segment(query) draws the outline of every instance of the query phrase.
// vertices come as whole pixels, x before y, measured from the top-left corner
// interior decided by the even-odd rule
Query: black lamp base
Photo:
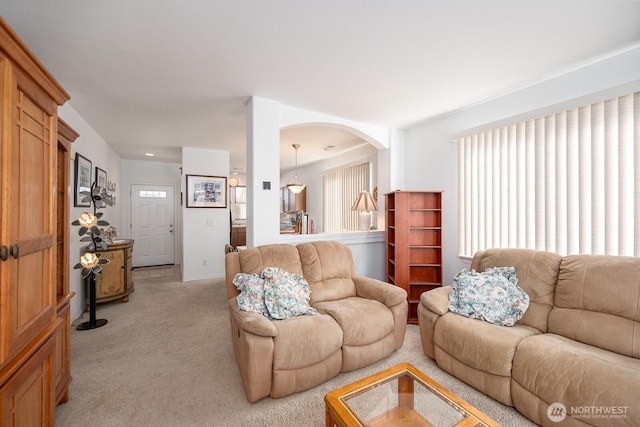
[[[89,321],[80,324],[75,328],[78,330],[89,330],[98,328],[103,326],[107,324],[109,320],[103,319],[98,319],[94,321],[95,322]]]

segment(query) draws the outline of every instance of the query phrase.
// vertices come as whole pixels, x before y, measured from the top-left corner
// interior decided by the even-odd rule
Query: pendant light
[[[297,151],[299,147],[300,149],[300,144],[291,144],[295,150],[295,173],[293,181],[291,183],[287,184],[287,188],[294,193],[297,194],[303,191],[307,185],[299,183],[297,174],[298,170],[298,162]]]

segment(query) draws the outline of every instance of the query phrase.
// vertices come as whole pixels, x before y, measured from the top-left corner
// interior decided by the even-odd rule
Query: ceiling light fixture
[[[144,155],[148,157],[153,157],[156,155],[152,153],[145,153]]]
[[[298,148],[300,148],[300,144],[292,144],[295,150],[295,173],[293,181],[291,183],[287,184],[287,188],[291,191],[296,194],[301,193],[306,187],[306,185],[299,183],[297,174],[298,172],[298,158],[297,156]]]

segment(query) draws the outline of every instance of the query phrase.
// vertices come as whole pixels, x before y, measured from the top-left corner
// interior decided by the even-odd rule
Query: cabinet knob
[[[0,249],[0,260],[5,261],[8,259],[9,250],[8,250],[7,246],[3,245]]]
[[[19,257],[19,246],[16,244],[14,244],[11,249],[11,254],[15,260],[16,259]]]

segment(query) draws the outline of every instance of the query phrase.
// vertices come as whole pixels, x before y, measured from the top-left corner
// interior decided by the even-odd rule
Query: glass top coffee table
[[[409,364],[403,363],[328,393],[325,397],[327,427],[377,426],[427,426],[431,427],[452,426],[498,426],[498,424],[457,396]]]

